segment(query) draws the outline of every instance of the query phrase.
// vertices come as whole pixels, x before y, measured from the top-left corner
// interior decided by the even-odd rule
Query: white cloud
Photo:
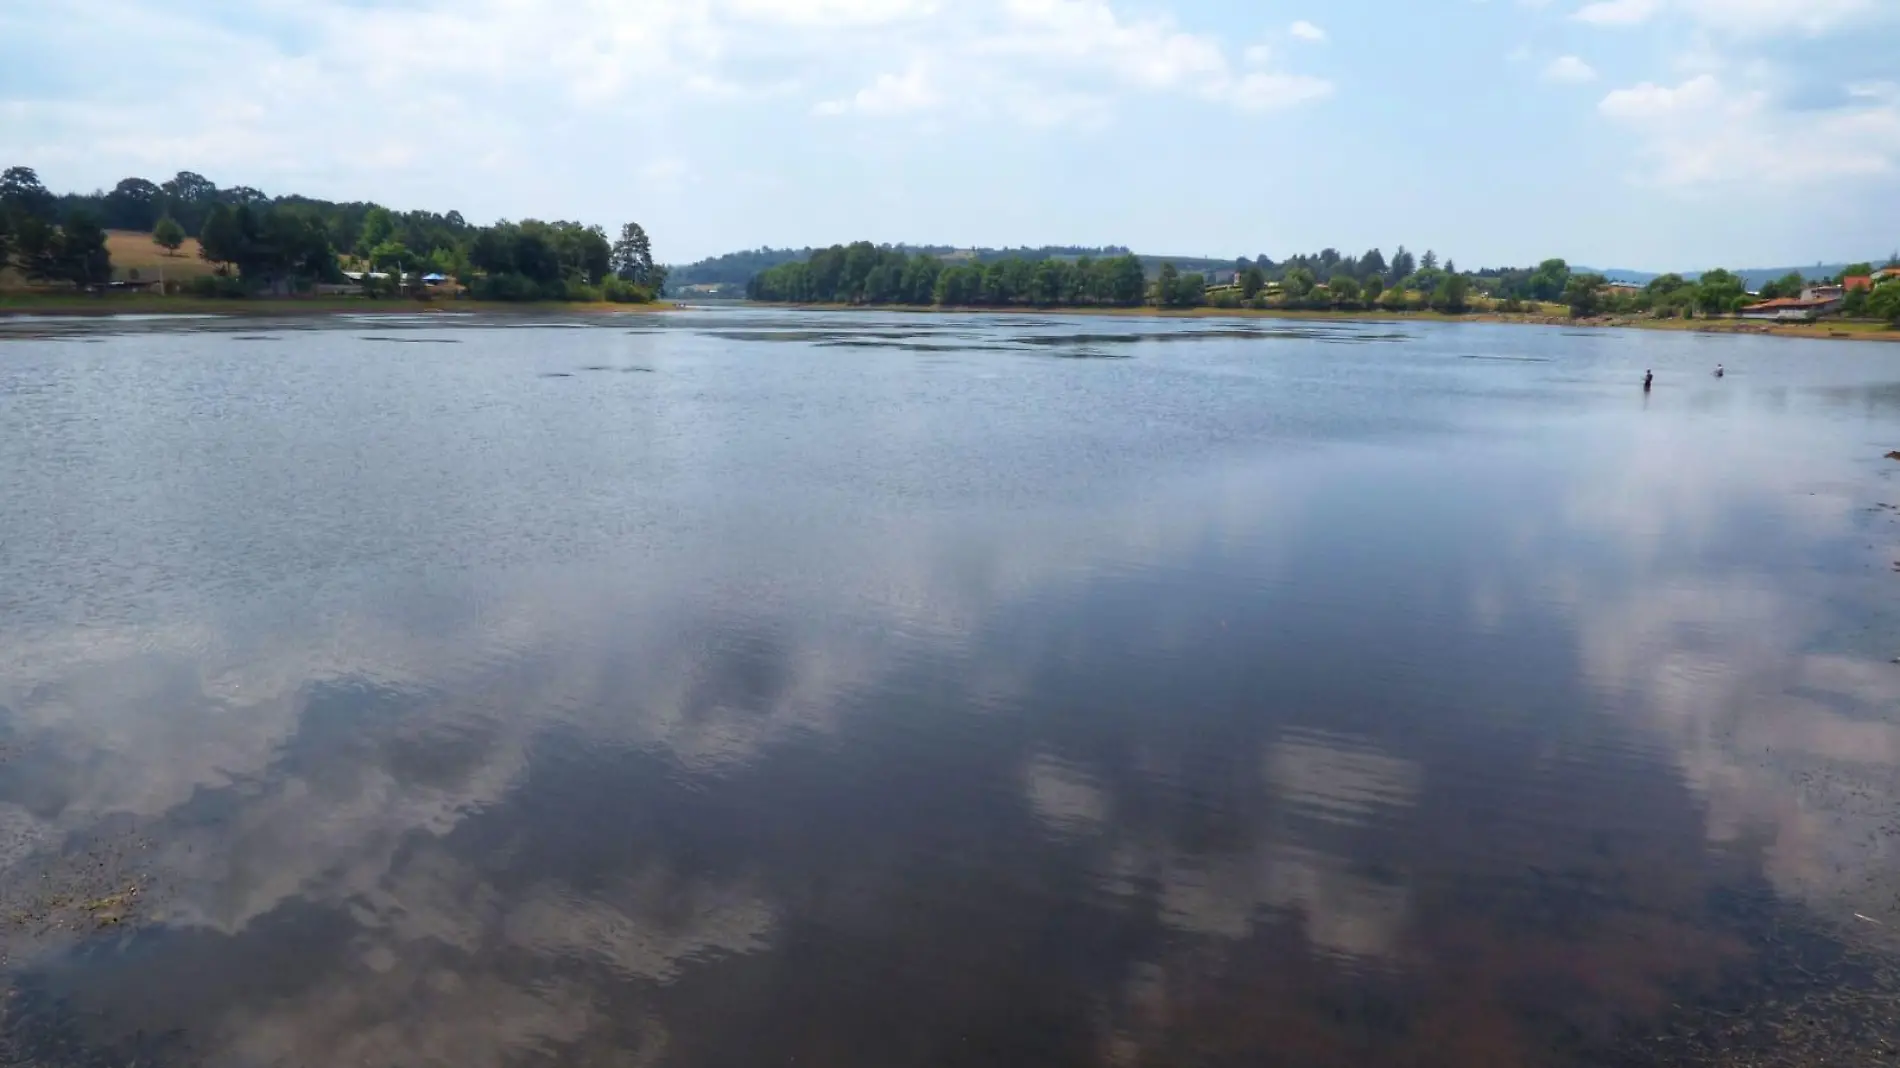
[[[718,123],[741,127],[769,113],[775,121],[936,115],[946,122],[1005,120],[1036,128],[1105,126],[1141,97],[1169,96],[1235,112],[1259,112],[1325,97],[1333,87],[1215,33],[1192,30],[1134,0],[658,0],[421,0],[409,5],[270,4],[228,18],[222,11],[163,12],[135,0],[102,0],[90,5],[0,5],[0,39],[37,42],[32,54],[47,56],[45,78],[15,66],[0,83],[0,159],[30,162],[56,187],[107,185],[125,175],[197,170],[220,182],[346,198],[370,194],[399,206],[441,203],[440,160],[454,159],[467,179],[457,207],[478,219],[560,209],[591,214],[683,194],[683,167],[722,168],[713,125],[680,121],[689,110],[719,108]],[[80,84],[55,75],[60,57],[85,52],[94,74]],[[195,76],[202,56],[222,56],[221,77],[213,83]],[[529,175],[520,161],[559,158],[560,174]],[[626,178],[610,191],[587,176],[612,171]],[[361,103],[350,107],[311,106],[341,94]],[[72,84],[56,95],[20,87]],[[644,170],[650,159],[677,161],[678,166]]]
[[[926,20],[904,43],[912,54],[922,56],[903,74],[880,73],[853,94],[821,102],[815,110],[826,115],[892,116],[934,109],[949,99],[923,76],[923,69],[954,70],[958,111],[974,115],[1005,114],[1031,125],[1051,125],[1072,120],[1095,125],[1111,114],[1110,97],[1133,92],[1183,94],[1253,113],[1321,99],[1332,91],[1331,83],[1315,77],[1264,70],[1274,56],[1264,44],[1245,49],[1238,71],[1218,37],[1184,31],[1166,16],[1125,17],[1105,0],[999,0],[986,15],[982,7],[958,10],[954,18]]]
[[[1619,26],[1634,25],[1649,21],[1660,9],[1659,0],[1595,0],[1579,10],[1574,16],[1577,20],[1596,25],[1607,26]]]
[[[1600,113],[1638,133],[1654,168],[1646,177],[1657,184],[1680,187],[1731,184],[1795,184],[1900,173],[1900,101],[1867,86],[1847,104],[1833,109],[1791,110],[1781,106],[1763,89],[1727,84],[1717,74],[1705,73],[1672,86],[1646,83],[1608,93],[1599,104]]]
[[[943,100],[942,95],[932,86],[922,65],[914,65],[902,74],[882,74],[870,85],[847,98],[820,102],[813,110],[820,115],[856,114],[881,117],[895,116],[934,108]]]
[[[1812,35],[1830,32],[1879,15],[1884,8],[1892,15],[1890,0],[1678,0],[1682,10],[1707,28],[1753,34],[1793,31]]]
[[[1553,60],[1543,69],[1542,76],[1546,81],[1562,83],[1578,84],[1592,81],[1597,78],[1597,71],[1577,56],[1567,55]]]
[[[1249,73],[1217,92],[1241,109],[1255,112],[1281,109],[1327,98],[1333,91],[1333,86],[1325,80],[1308,76],[1264,73]]]
[[[731,8],[735,13],[781,23],[820,26],[855,25],[877,25],[935,14],[940,6],[935,0],[730,0]]]
[[[976,51],[1022,59],[1036,59],[1072,74],[1093,74],[1147,89],[1173,89],[1186,85],[1219,80],[1227,76],[1228,64],[1217,39],[1181,31],[1167,18],[1124,20],[1104,0],[1003,0],[1004,17],[999,29],[976,42]]]
[[[1574,13],[1577,20],[1595,25],[1616,27],[1640,25],[1670,11],[1707,30],[1730,35],[1759,35],[1793,32],[1816,36],[1895,13],[1896,7],[1881,0],[1593,0]]]
[[[1288,31],[1293,37],[1303,40],[1315,42],[1322,42],[1327,40],[1327,34],[1323,29],[1306,20],[1299,20],[1292,23]]]

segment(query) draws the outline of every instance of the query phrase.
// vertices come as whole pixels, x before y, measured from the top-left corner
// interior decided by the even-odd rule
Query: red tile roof
[[[1794,297],[1772,299],[1744,307],[1742,310],[1749,311],[1788,309],[1795,309],[1824,306],[1835,302],[1827,299],[1806,300]]]
[[[1847,276],[1842,279],[1843,286],[1846,291],[1851,291],[1859,289],[1870,289],[1874,286],[1872,276]]]

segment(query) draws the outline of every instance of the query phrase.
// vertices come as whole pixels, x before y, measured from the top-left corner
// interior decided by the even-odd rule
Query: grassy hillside
[[[199,245],[197,239],[187,238],[176,254],[169,254],[153,243],[150,234],[137,231],[112,230],[107,232],[107,245],[114,269],[114,278],[125,279],[129,270],[136,269],[142,279],[157,278],[161,271],[167,280],[184,279],[212,273],[212,265],[199,257]]]
[[[199,257],[199,245],[196,239],[187,238],[176,254],[168,254],[152,242],[150,233],[111,229],[107,233],[107,248],[112,261],[114,279],[126,280],[132,270],[137,270],[139,279],[150,280],[162,276],[169,281],[180,281],[212,273],[212,265]],[[19,288],[25,283],[16,270],[0,270],[0,288]]]

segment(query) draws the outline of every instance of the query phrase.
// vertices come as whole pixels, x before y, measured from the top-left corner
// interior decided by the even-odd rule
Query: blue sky
[[[966,245],[1123,244],[1158,253],[1223,256],[1429,246],[1467,266],[1529,262],[1551,254],[1594,265],[1658,269],[1792,264],[1885,254],[1900,244],[1900,0],[436,0],[175,5],[43,2],[0,6],[0,165],[27,163],[54,189],[108,187],[120,177],[197,170],[220,184],[460,211],[474,220],[531,216],[643,222],[672,262],[744,247],[825,244],[859,238]]]

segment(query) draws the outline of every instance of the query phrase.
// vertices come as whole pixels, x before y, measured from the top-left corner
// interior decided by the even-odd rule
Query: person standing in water
[[[1643,382],[1643,389],[1646,393],[1651,390],[1653,381],[1653,371],[1647,369],[1645,375]]]
[[[1725,373],[1723,366],[1719,363],[1714,372],[1714,376],[1718,378],[1724,377]]]

